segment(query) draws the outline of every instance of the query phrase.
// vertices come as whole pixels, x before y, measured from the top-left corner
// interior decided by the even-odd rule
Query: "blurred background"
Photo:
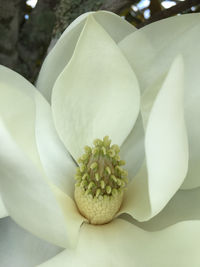
[[[111,11],[121,16],[132,24],[138,28],[143,27],[148,24],[158,20],[173,16],[187,13],[200,12],[200,0],[115,0],[30,0],[0,0],[0,64],[4,65],[18,72],[30,81],[34,83],[50,43],[52,39],[57,39],[70,23],[81,14],[88,11],[105,10]]]

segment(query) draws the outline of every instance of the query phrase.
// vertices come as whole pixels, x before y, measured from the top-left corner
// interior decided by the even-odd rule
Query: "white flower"
[[[98,12],[91,14],[84,14],[72,23],[46,58],[37,81],[37,86],[49,102],[27,81],[16,73],[4,67],[0,67],[0,137],[1,142],[0,159],[0,189],[2,200],[0,210],[2,217],[7,212],[19,225],[41,238],[66,249],[54,258],[42,264],[43,267],[84,266],[134,266],[138,267],[183,266],[200,266],[199,248],[200,244],[200,212],[198,202],[200,198],[199,189],[177,191],[181,188],[188,189],[198,187],[200,183],[198,175],[200,170],[200,128],[198,123],[200,112],[199,103],[199,64],[200,56],[198,52],[200,21],[199,14],[175,17],[155,23],[137,31],[123,20],[110,12]],[[74,177],[76,170],[75,162],[82,153],[84,145],[90,145],[95,138],[101,138],[108,134],[121,148],[121,158],[126,160],[129,177],[128,189],[124,194],[124,198],[121,208],[110,223],[98,226],[87,223],[87,219],[80,214],[74,201]],[[183,109],[183,94],[185,103]],[[186,120],[185,128],[184,111]]]

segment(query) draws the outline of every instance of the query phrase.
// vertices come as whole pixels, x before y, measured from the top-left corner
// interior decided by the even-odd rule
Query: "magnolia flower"
[[[198,14],[180,16],[154,23],[138,31],[122,19],[111,13],[105,12],[85,13],[72,23],[58,41],[45,60],[37,81],[37,87],[42,93],[18,74],[2,66],[0,70],[0,136],[1,142],[0,163],[1,216],[10,215],[15,222],[36,236],[65,249],[52,259],[40,265],[44,267],[57,266],[155,266],[200,266],[199,246],[200,240],[199,203],[200,197],[199,187],[200,131],[198,121],[200,113],[199,102],[199,73],[198,64],[200,57],[198,51],[200,20]],[[3,259],[3,266],[17,265],[14,257],[11,262],[5,255]],[[31,256],[36,259],[18,266],[33,266],[39,263],[35,254]],[[8,252],[10,247],[5,245],[8,237],[5,233],[1,245]],[[110,144],[107,134],[115,145]],[[128,183],[125,170],[128,170]]]

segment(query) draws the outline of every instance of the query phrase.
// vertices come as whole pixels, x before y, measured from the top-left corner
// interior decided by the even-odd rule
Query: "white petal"
[[[154,83],[149,85],[142,95],[141,100],[141,112],[143,124],[144,128],[146,129],[150,113],[157,95],[160,90],[162,87],[162,85],[166,77],[166,75],[159,77],[159,79]]]
[[[1,195],[0,196],[0,218],[2,218],[8,216],[8,213],[3,202]]]
[[[174,224],[178,222],[189,220],[200,220],[200,188],[195,188],[197,189],[187,190],[179,190],[175,195],[169,202],[167,206],[156,216],[150,220],[146,222],[143,222],[139,223],[135,221],[134,222],[136,225],[149,231],[155,231],[163,229]]]
[[[61,139],[73,157],[76,159],[81,155],[85,145],[90,145],[94,139],[109,135],[114,143],[121,145],[133,127],[139,111],[139,90],[136,78],[131,68],[112,39],[94,19],[91,15],[90,15],[76,47],[75,52],[70,62],[59,77],[54,86],[52,97],[52,108],[56,129]]]
[[[35,140],[35,114],[34,91],[34,87],[26,80],[21,76],[15,72],[3,66],[0,66],[0,119],[8,130],[13,139],[19,147],[34,164],[40,169],[41,165],[39,157]]]
[[[76,168],[76,164],[72,160],[69,154],[60,140],[55,130],[52,118],[51,110],[49,105],[47,101],[40,95],[36,93],[35,96],[36,111],[35,128],[36,139],[38,150],[39,155],[45,172],[48,178],[64,192],[70,196],[73,200],[74,186],[74,177]]]
[[[121,214],[128,214],[132,216],[134,218],[139,221],[145,221],[150,218],[152,217],[150,201],[149,197],[148,180],[148,175],[146,165],[144,162],[141,168],[137,174],[131,181],[128,185],[128,189],[125,193],[123,202],[119,212],[115,215],[117,216]]]
[[[121,212],[126,212],[130,214],[139,221],[148,220],[160,212],[180,187],[187,173],[188,155],[188,149],[187,138],[184,120],[183,107],[183,63],[182,59],[179,55],[174,61],[152,107],[147,126],[145,140],[145,148],[147,169],[144,167],[129,186]]]
[[[58,137],[53,124],[51,112],[49,104],[35,88],[26,80],[23,77],[7,68],[0,66],[0,116],[12,136],[19,147],[25,152],[27,156],[36,166],[42,173],[44,167],[44,170],[49,179],[58,186],[62,190],[72,197],[72,191],[74,188],[74,181],[73,177],[75,172],[75,166],[76,166]]]
[[[200,265],[199,244],[200,246],[200,221],[192,221],[180,223],[161,231],[149,233],[123,220],[116,220],[111,223],[101,226],[83,225],[81,232],[77,251],[65,251],[54,258],[43,264],[39,267],[64,267],[62,266],[91,267],[95,266],[98,267],[106,266],[104,267],[116,266],[114,267],[129,266],[142,267],[146,266],[163,267],[175,267],[179,266],[184,267],[192,266],[196,267]]]
[[[174,62],[164,83],[155,101],[150,114],[146,130],[145,145],[146,156],[148,175],[149,194],[152,212],[154,214],[158,213],[172,197],[182,184],[187,173],[188,163],[188,149],[187,136],[185,127],[183,107],[183,85],[184,81],[183,64],[181,57],[177,57]]]
[[[78,40],[80,34],[84,26],[86,19],[92,12],[88,12],[78,17],[65,31],[54,47],[48,55],[45,60],[42,66],[37,82],[37,87],[44,95],[50,102],[51,98],[51,94],[53,86],[58,76],[62,71],[69,61],[74,51],[75,46]],[[119,16],[118,16],[113,13],[105,11],[99,11],[97,12],[93,12],[93,15],[97,21],[101,24],[114,40],[117,42],[121,41],[124,37],[136,30],[133,26]]]
[[[78,255],[77,254],[75,250],[64,250],[64,251],[58,254],[58,255],[51,259],[37,266],[38,267],[69,267],[67,266],[74,267],[89,267],[88,263],[87,263]],[[95,265],[96,267],[96,262]]]
[[[0,252],[1,266],[6,267],[12,267],[10,266],[19,267],[34,267],[39,264],[53,257],[60,252],[62,249],[37,238],[24,230],[15,223],[13,222],[11,218],[5,218],[0,220]]]
[[[132,130],[127,138],[120,148],[120,155],[122,160],[125,160],[126,164],[124,168],[128,171],[128,176],[129,180],[132,180],[135,176],[141,167],[145,157],[144,144],[144,134],[143,123],[141,117],[141,115],[139,115],[137,120]]]
[[[64,203],[66,207],[64,211],[69,210],[67,220],[63,212],[63,204],[60,208],[60,198],[52,191],[52,187],[48,185],[49,181],[44,172],[39,157],[35,139],[35,96],[39,100],[41,96],[37,93],[32,85],[18,74],[2,66],[0,69],[0,103],[0,137],[1,141],[0,160],[0,181],[1,195],[10,216],[22,226],[38,236],[61,246],[73,245],[76,241],[80,225],[83,221],[82,217],[76,216],[77,212],[74,202],[70,197],[66,196]],[[54,146],[52,152],[56,153],[57,150],[61,156],[59,144],[57,147],[56,138],[52,132]],[[50,126],[47,130],[51,130]],[[55,196],[59,202],[57,203]],[[75,224],[75,217],[77,219]]]
[[[55,185],[51,184],[51,188],[57,200],[58,201],[63,212],[63,214],[66,220],[66,225],[68,229],[68,235],[70,243],[69,245],[73,247],[76,245],[78,238],[79,231],[81,226],[83,222],[88,222],[88,220],[80,214],[74,201],[71,200],[68,195],[64,193],[57,187]]]
[[[120,46],[136,73],[143,91],[152,84],[156,84],[158,79],[164,75],[169,67],[173,58],[179,53],[181,53],[184,59],[185,71],[185,110],[186,122],[188,133],[190,154],[188,175],[183,185],[184,190],[200,186],[200,176],[195,174],[200,172],[200,144],[199,140],[200,132],[199,120],[200,114],[200,107],[199,102],[200,94],[199,85],[200,81],[199,70],[200,55],[199,50],[200,37],[199,33],[200,29],[200,14],[197,13],[172,17],[149,25],[139,30],[122,41]]]
[[[29,231],[39,237],[62,247],[66,247],[75,243],[78,235],[79,227],[77,227],[76,232],[70,230],[74,229],[74,215],[69,213],[67,220],[55,198],[47,182],[42,175],[33,165],[19,149],[1,124],[1,131],[0,135],[2,142],[2,149],[0,152],[0,184],[2,197],[9,214],[16,222]],[[67,207],[76,214],[78,214],[76,209],[75,209],[73,200],[67,196]],[[82,222],[81,217],[78,222],[80,227]]]

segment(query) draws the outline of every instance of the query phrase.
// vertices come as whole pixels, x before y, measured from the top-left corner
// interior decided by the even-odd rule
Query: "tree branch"
[[[182,2],[181,2],[176,5],[172,7],[159,12],[158,12],[149,19],[139,25],[138,24],[138,28],[140,28],[146,25],[159,20],[164,19],[177,14],[185,11],[196,5],[200,4],[200,1],[198,0],[186,0]]]
[[[102,10],[107,10],[115,13],[118,14],[124,9],[131,6],[131,4],[133,4],[137,1],[135,0],[112,0],[108,1],[104,1],[106,2],[99,8]]]

